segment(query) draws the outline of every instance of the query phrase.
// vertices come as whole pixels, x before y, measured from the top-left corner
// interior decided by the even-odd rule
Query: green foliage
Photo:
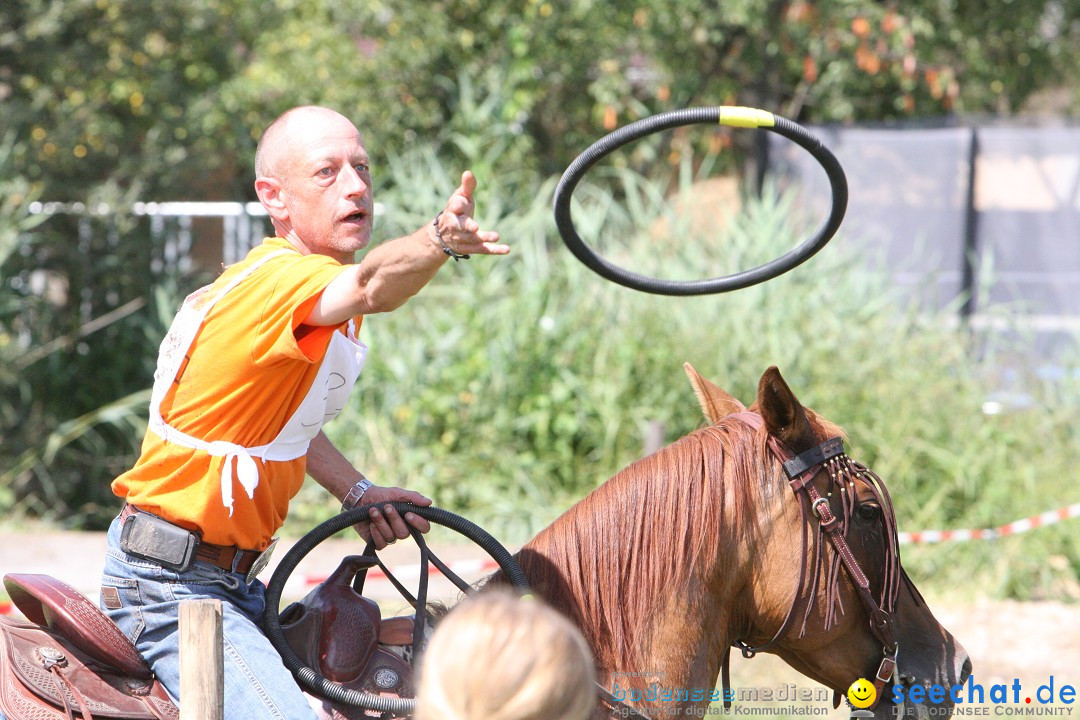
[[[602,132],[654,112],[687,106],[734,103],[760,106],[810,122],[869,121],[959,113],[1015,113],[1038,90],[1061,88],[1076,104],[1074,73],[1080,62],[1080,5],[1059,0],[994,0],[974,12],[934,0],[879,3],[795,0],[640,0],[629,4],[588,0],[442,0],[425,4],[400,0],[339,0],[332,2],[205,0],[157,3],[151,12],[142,0],[20,0],[0,6],[0,130],[15,128],[30,141],[15,159],[18,173],[47,183],[49,200],[251,198],[250,158],[255,139],[268,122],[292,104],[326,103],[357,119],[380,163],[422,140],[456,151],[448,136],[469,134],[490,123],[502,124],[523,138],[522,152],[502,158],[501,169],[526,165],[544,175],[556,173]],[[468,111],[469,89],[487,100],[483,117]],[[732,142],[729,132],[718,128],[708,140],[715,148]]]
[[[33,195],[19,179],[0,183],[0,254],[7,257],[0,270],[0,512],[49,517],[75,527],[99,523],[115,514],[115,499],[109,490],[109,480],[131,464],[143,431],[155,350],[163,333],[160,307],[169,318],[177,305],[176,294],[168,292],[171,269],[159,266],[162,238],[123,217],[27,216],[26,207]],[[11,144],[0,145],[0,167]]]
[[[234,0],[198,0],[149,4],[136,0],[19,0],[0,5],[0,99],[5,107],[0,127],[17,128],[30,142],[16,157],[16,170],[32,180],[46,182],[48,200],[112,200],[119,196],[174,199],[178,184],[186,198],[236,197],[239,177],[247,187],[247,166],[237,169],[238,157],[247,159],[253,145],[247,126],[261,121],[246,108],[233,107],[219,92],[220,85],[250,61],[248,48],[265,28],[274,24],[273,7]]]
[[[775,281],[725,296],[675,299],[647,296],[609,284],[588,271],[554,243],[548,217],[553,186],[546,184],[528,205],[513,205],[506,185],[482,185],[480,214],[516,246],[506,259],[477,258],[445,269],[431,286],[397,313],[367,318],[362,333],[372,349],[351,407],[327,430],[358,466],[378,481],[413,487],[485,526],[506,542],[522,541],[641,453],[644,428],[653,420],[664,423],[669,441],[700,426],[700,413],[680,365],[686,360],[749,404],[763,369],[775,363],[803,401],[848,428],[854,456],[872,466],[889,484],[903,530],[992,526],[1077,501],[1076,494],[1061,493],[1059,480],[1079,460],[1075,386],[1046,386],[1035,411],[985,416],[981,405],[993,388],[970,359],[967,334],[942,316],[928,318],[908,309],[864,258],[851,257],[843,235],[807,264]],[[613,171],[581,186],[582,203],[575,211],[582,236],[602,239],[608,257],[630,268],[684,278],[722,274],[780,254],[810,225],[795,219],[786,200],[771,193],[747,207],[720,236],[699,236],[669,213],[666,227],[656,222],[671,202],[660,202],[667,183]],[[909,570],[919,581],[950,584],[978,575],[995,595],[1059,597],[1076,590],[1075,574],[1080,561],[1080,526],[1072,525],[991,543],[906,549]],[[425,209],[457,180],[431,153],[418,151],[390,167],[395,176],[381,197],[398,226],[381,229],[387,236],[423,221]],[[298,532],[335,509],[316,488],[309,488],[289,527]],[[437,189],[416,183],[417,174],[433,178]]]
[[[0,140],[0,280],[5,279],[4,270],[7,259],[17,251],[22,234],[38,224],[38,219],[28,215],[28,206],[35,196],[35,191],[24,178],[9,175],[9,165],[12,154],[16,147],[15,136],[9,133]],[[18,376],[13,366],[13,360],[19,353],[18,340],[3,321],[14,314],[16,305],[5,291],[6,281],[0,288],[0,387],[10,386],[18,381]],[[14,495],[6,482],[0,482],[0,506],[5,506],[14,500]]]
[[[941,115],[1017,112],[1032,94],[1070,77],[1080,61],[1080,8],[1057,0],[996,1],[974,13],[932,0],[873,4],[851,0],[825,2],[741,0],[719,4],[708,0],[640,0],[631,4],[569,0],[514,0],[497,4],[455,0],[421,4],[399,0],[347,0],[330,6],[277,4],[288,19],[286,32],[264,35],[248,72],[229,84],[242,106],[277,107],[299,102],[326,102],[341,108],[369,129],[380,158],[397,154],[420,138],[442,141],[446,131],[477,130],[460,122],[462,86],[469,79],[500,98],[487,120],[516,126],[529,140],[532,167],[546,175],[561,170],[573,156],[604,131],[649,114],[678,107],[732,103],[760,106],[811,122],[868,121]],[[728,143],[731,137],[718,128],[713,143]]]
[[[825,120],[873,120],[952,114],[1017,113],[1032,94],[1043,88],[1055,86],[1069,67],[1076,67],[1080,11],[1074,4],[1047,0],[1020,2],[1001,0],[980,6],[978,13],[955,3],[917,2],[871,4],[859,2],[793,2],[784,9],[780,42],[789,87],[797,88],[791,98],[793,112],[804,100],[812,117]]]
[[[12,172],[10,168],[12,155],[16,153],[18,149],[14,133],[10,132],[0,139],[0,269],[9,257],[17,250],[22,234],[27,232],[40,223],[43,218],[30,216],[27,208],[40,195],[40,188],[34,186],[24,178]]]
[[[891,482],[904,528],[991,525],[1068,501],[1054,485],[1076,461],[1075,386],[1048,387],[1035,411],[987,418],[978,410],[989,388],[972,369],[964,334],[909,312],[837,242],[803,268],[767,286],[719,298],[676,300],[639,296],[594,277],[554,244],[550,219],[551,176],[604,131],[654,112],[687,105],[754,104],[808,121],[865,121],[955,113],[1014,112],[1034,93],[1076,75],[1080,5],[1053,0],[992,1],[973,12],[929,0],[902,3],[645,0],[629,4],[582,0],[300,2],[296,0],[197,0],[148,4],[134,0],[19,0],[0,5],[0,132],[15,130],[0,156],[0,506],[94,526],[114,509],[107,481],[133,461],[157,342],[179,296],[197,283],[154,271],[157,239],[143,228],[114,218],[52,218],[29,237],[25,205],[38,193],[52,201],[251,197],[250,156],[258,133],[277,113],[296,103],[328,103],[358,120],[376,162],[377,195],[390,208],[385,237],[429,221],[466,166],[481,178],[483,215],[516,246],[510,260],[477,259],[448,269],[403,311],[365,324],[373,352],[355,406],[330,431],[376,479],[417,486],[511,541],[523,538],[639,453],[644,424],[662,420],[672,438],[695,427],[698,415],[678,368],[684,358],[747,401],[762,369],[776,362],[805,401],[850,428],[857,453]],[[693,152],[699,141],[716,154],[747,135],[699,128],[644,144],[593,173],[578,193],[579,228],[619,264],[672,277],[718,275],[771,257],[802,229],[781,197],[752,205],[722,238],[696,238],[672,216],[655,225],[668,196],[718,159]],[[911,550],[915,567],[951,579],[985,566],[995,593],[1051,593],[1080,568],[1077,531],[1071,526],[987,545]],[[307,491],[290,522],[302,524],[332,507]],[[142,297],[149,305],[91,333],[88,327]],[[679,181],[636,171],[666,164]]]

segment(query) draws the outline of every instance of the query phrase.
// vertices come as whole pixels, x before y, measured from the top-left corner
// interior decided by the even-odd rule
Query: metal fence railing
[[[89,206],[83,203],[34,202],[29,208],[31,213],[50,216],[65,215],[78,217],[80,234],[91,231],[94,218],[102,219],[117,215],[128,215],[137,220],[146,220],[151,238],[162,241],[163,253],[162,262],[181,271],[191,271],[193,261],[193,227],[195,219],[202,218],[220,222],[220,260],[227,265],[242,258],[250,248],[272,231],[265,209],[257,202],[139,202],[127,209],[113,208],[107,205]]]

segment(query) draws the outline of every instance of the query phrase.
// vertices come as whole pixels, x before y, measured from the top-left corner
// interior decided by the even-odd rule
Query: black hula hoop
[[[621,128],[605,136],[581,153],[565,171],[555,191],[554,202],[555,221],[564,243],[581,262],[606,279],[633,289],[655,294],[678,296],[713,294],[737,290],[772,279],[806,261],[829,242],[841,224],[847,207],[848,191],[846,177],[836,157],[811,133],[793,121],[766,111],[745,107],[724,106],[707,108],[688,108],[654,115]],[[676,281],[653,278],[628,271],[603,259],[583,242],[576,232],[571,215],[571,197],[577,185],[591,167],[614,150],[650,134],[677,127],[704,123],[768,130],[789,139],[808,151],[827,173],[832,192],[831,211],[817,231],[796,248],[769,262],[755,268],[712,279],[693,281]]]

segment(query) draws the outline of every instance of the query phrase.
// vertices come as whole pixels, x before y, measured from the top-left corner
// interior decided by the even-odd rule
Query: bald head
[[[357,132],[351,122],[341,114],[329,108],[318,106],[298,106],[286,111],[276,118],[265,130],[257,146],[255,157],[255,173],[257,177],[279,177],[294,141],[320,134],[330,126],[348,127]]]
[[[351,262],[356,251],[367,246],[371,236],[373,207],[369,159],[358,130],[346,117],[328,108],[313,106],[301,106],[285,112],[266,129],[257,147],[255,191],[270,216],[276,233],[303,252],[325,254],[344,263]]]

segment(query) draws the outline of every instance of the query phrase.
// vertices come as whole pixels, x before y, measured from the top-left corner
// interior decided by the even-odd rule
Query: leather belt
[[[234,546],[221,546],[199,540],[195,552],[196,561],[202,561],[228,571],[247,575],[263,552],[255,550],[244,550]],[[146,513],[146,511],[129,504],[125,504],[120,516],[121,521],[137,512]],[[194,533],[197,537],[199,533]]]

